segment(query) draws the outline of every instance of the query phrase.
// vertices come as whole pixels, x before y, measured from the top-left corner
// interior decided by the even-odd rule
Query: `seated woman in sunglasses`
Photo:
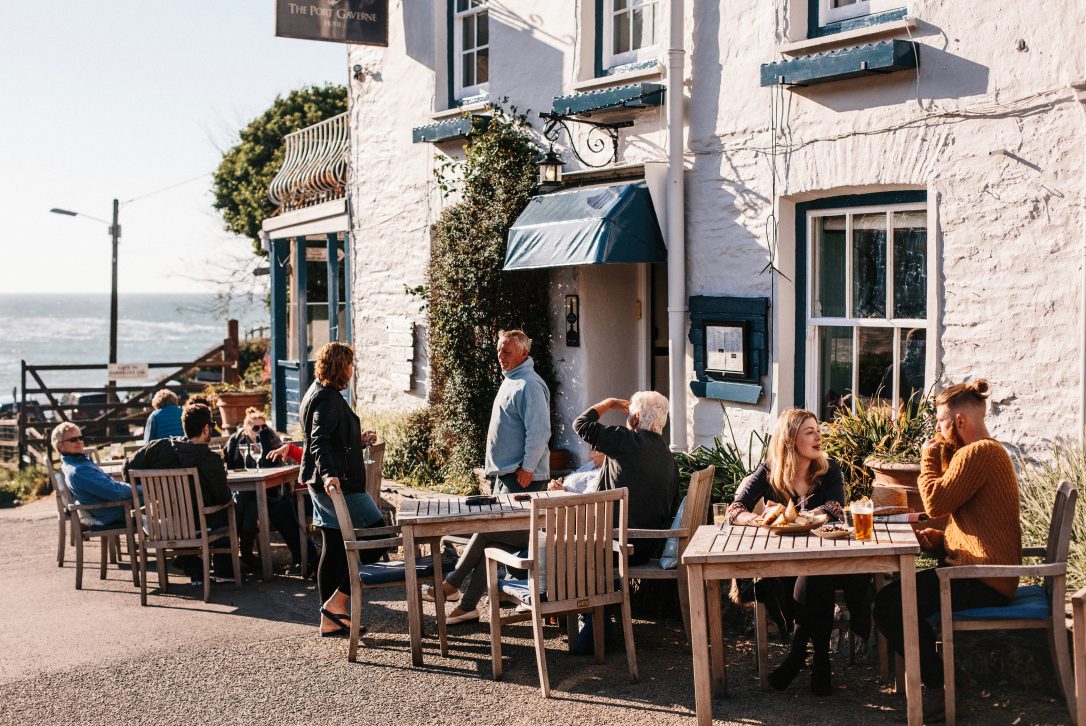
[[[246,411],[244,423],[226,442],[222,455],[228,469],[245,469],[250,446],[258,443],[261,447],[259,455],[253,455],[253,459],[258,459],[260,466],[269,466],[268,453],[282,445],[280,438],[267,424],[263,411],[250,406]],[[253,554],[253,546],[257,532],[256,492],[236,492],[234,496],[242,560],[250,567],[256,568],[260,560]],[[294,547],[298,547],[298,536],[297,527],[289,517],[289,512],[286,519],[277,514],[279,494],[276,490],[268,491],[268,504],[269,516],[273,524],[280,532],[289,546],[293,537]],[[281,528],[279,519],[284,520]],[[257,462],[250,460],[250,465]]]

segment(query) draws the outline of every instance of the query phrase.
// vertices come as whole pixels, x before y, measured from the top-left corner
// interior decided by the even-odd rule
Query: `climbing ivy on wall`
[[[537,371],[555,393],[555,379],[549,330],[546,271],[502,272],[508,230],[534,194],[538,155],[524,115],[495,108],[486,130],[473,134],[463,161],[444,161],[436,170],[439,186],[449,196],[459,194],[460,200],[444,209],[432,229],[432,246],[426,291],[431,372],[431,403],[434,416],[434,445],[440,453],[447,481],[470,481],[472,468],[483,464],[492,401],[503,378],[495,355],[498,330],[522,328],[533,341],[532,354]]]

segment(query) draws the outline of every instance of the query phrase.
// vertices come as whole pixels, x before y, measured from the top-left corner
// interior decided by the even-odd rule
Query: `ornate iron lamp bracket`
[[[550,112],[541,112],[539,117],[546,121],[542,135],[553,144],[564,131],[569,141],[569,149],[584,166],[595,168],[601,168],[618,161],[618,151],[619,129],[634,126],[633,120],[611,122],[603,122]],[[587,160],[579,153],[568,123],[586,125],[590,127],[584,143],[588,150],[595,155],[606,149],[609,138],[612,150],[611,157],[602,163],[594,163]]]

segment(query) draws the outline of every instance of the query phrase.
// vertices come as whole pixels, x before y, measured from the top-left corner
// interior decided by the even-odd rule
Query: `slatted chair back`
[[[381,501],[380,492],[382,481],[381,471],[382,471],[385,454],[386,442],[372,444],[369,448],[369,457],[372,463],[366,464],[366,490],[377,506],[381,509]]]
[[[198,520],[196,512],[204,509],[197,468],[179,469],[147,470],[133,470],[129,472],[134,494],[137,486],[141,488],[143,509],[142,527],[149,542],[190,541],[199,538],[203,523]]]
[[[681,523],[681,527],[687,531],[687,535],[679,539],[679,559],[699,526],[707,523],[713,483],[715,475],[715,465],[711,465],[704,469],[693,473],[689,485]]]
[[[1067,562],[1071,539],[1073,518],[1077,503],[1078,492],[1069,481],[1063,480],[1060,484],[1055,498],[1048,536],[1045,563]],[[1044,587],[1051,597],[1053,585],[1053,577],[1045,577],[1044,582]]]
[[[54,471],[52,474],[57,501],[58,511],[62,514],[68,511],[76,503],[73,495],[67,484],[64,474],[60,471]]]
[[[625,548],[627,541],[627,520],[628,490],[623,488],[587,494],[533,499],[530,532],[541,533],[529,540],[529,559],[546,564],[533,570],[539,591],[545,591],[549,604],[570,600],[586,600],[595,596],[608,595],[617,591],[616,572],[612,544],[612,531],[621,548]],[[614,527],[617,501],[618,528]]]

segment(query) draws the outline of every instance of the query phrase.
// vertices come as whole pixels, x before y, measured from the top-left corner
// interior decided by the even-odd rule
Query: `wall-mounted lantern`
[[[562,170],[564,166],[564,162],[551,146],[548,151],[538,162],[539,170],[539,190],[544,193],[554,191],[562,187]]]
[[[579,320],[579,296],[575,294],[565,295],[565,317],[566,345],[569,347],[579,347],[580,343]]]

